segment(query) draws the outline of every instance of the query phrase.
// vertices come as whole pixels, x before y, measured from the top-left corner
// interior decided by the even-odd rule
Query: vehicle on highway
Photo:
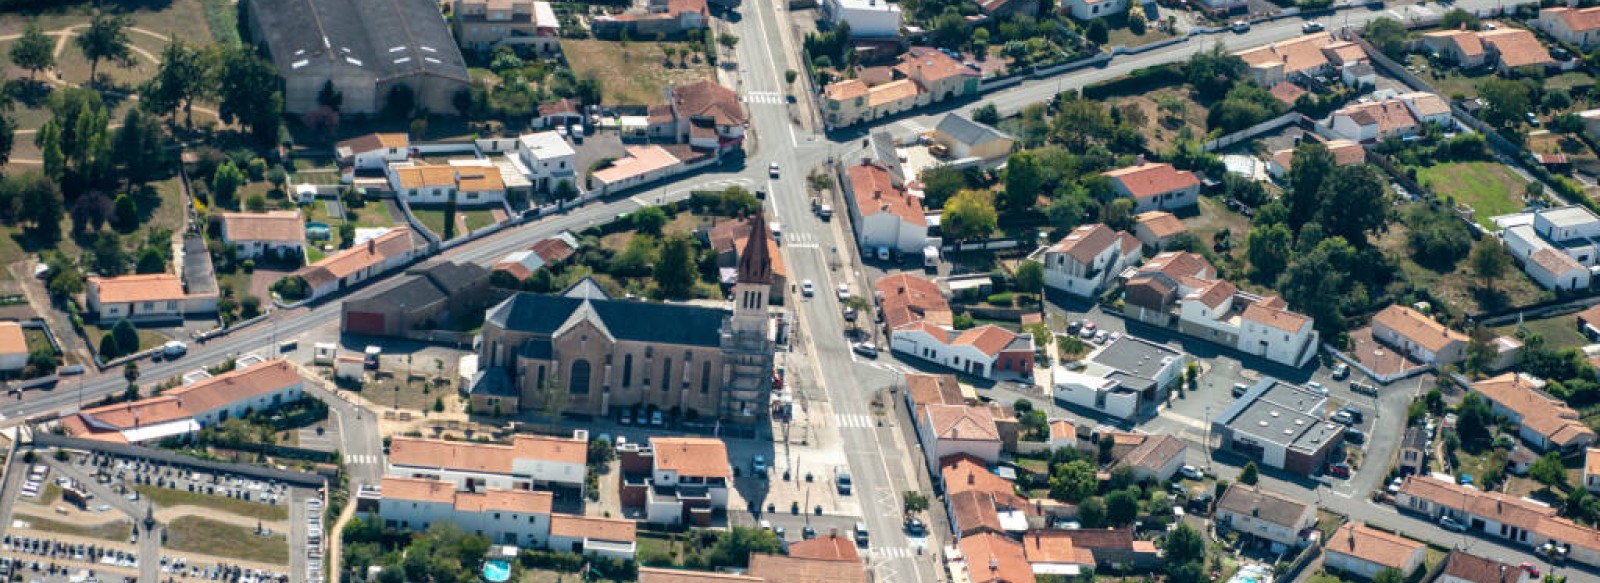
[[[857,545],[863,547],[868,546],[870,539],[869,532],[864,522],[858,522],[855,524],[854,535],[854,539]]]
[[[1306,34],[1314,33],[1323,31],[1325,27],[1323,24],[1314,21],[1305,23],[1302,27],[1302,32]]]
[[[1230,29],[1236,33],[1241,33],[1248,32],[1251,28],[1250,22],[1243,20],[1233,22]]]
[[[807,279],[802,281],[801,288],[802,295],[805,297],[812,297],[814,294],[814,286],[811,280]]]
[[[165,357],[170,359],[180,357],[186,354],[187,350],[186,344],[180,341],[173,340],[164,344],[162,348],[162,352]]]
[[[837,475],[836,480],[837,489],[840,494],[847,495],[851,494],[852,488],[852,479],[849,472],[842,472]]]
[[[776,179],[780,177],[780,168],[778,162],[771,162],[769,165],[769,178]]]
[[[913,537],[923,537],[927,535],[927,531],[926,526],[922,520],[912,516],[905,521],[905,529],[907,534]]]
[[[879,350],[876,345],[870,342],[860,342],[852,344],[852,350],[859,355],[871,358],[875,358],[878,356]]]
[[[1442,516],[1439,522],[1441,527],[1454,532],[1464,532],[1468,529],[1466,526],[1453,518],[1449,516]]]

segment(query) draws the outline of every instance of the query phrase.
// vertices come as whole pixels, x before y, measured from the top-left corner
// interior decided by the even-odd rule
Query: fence
[[[1012,239],[996,239],[994,240],[975,241],[965,242],[959,241],[953,244],[942,246],[943,252],[954,252],[988,250],[996,250],[1011,249],[1020,246],[1020,241]]]
[[[1290,112],[1277,117],[1257,124],[1239,131],[1206,142],[1201,146],[1204,152],[1213,152],[1219,149],[1228,147],[1242,141],[1251,139],[1261,134],[1277,130],[1285,126],[1299,122],[1303,117],[1300,113]]]
[[[1339,350],[1331,344],[1323,343],[1323,349],[1330,353],[1334,358],[1345,363],[1368,376],[1378,383],[1385,385],[1422,374],[1432,369],[1430,365],[1424,365],[1405,369],[1385,375],[1371,369],[1355,358],[1350,356]]]

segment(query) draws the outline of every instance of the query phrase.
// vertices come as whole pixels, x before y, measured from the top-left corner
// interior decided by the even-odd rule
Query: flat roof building
[[[1343,442],[1344,426],[1322,419],[1327,397],[1305,388],[1268,377],[1258,382],[1213,420],[1213,430],[1222,436],[1219,447],[1237,452],[1262,461],[1265,465],[1305,475],[1317,472]]]

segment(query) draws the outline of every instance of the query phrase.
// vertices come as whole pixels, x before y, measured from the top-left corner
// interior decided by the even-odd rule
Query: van
[[[1248,391],[1248,385],[1241,383],[1235,383],[1232,387],[1232,396],[1235,398],[1239,398]]]
[[[869,545],[869,532],[864,522],[858,522],[855,524],[854,537],[855,542],[858,546],[865,547]]]
[[[280,342],[278,348],[280,352],[293,352],[297,347],[297,340],[285,340],[287,341]]]

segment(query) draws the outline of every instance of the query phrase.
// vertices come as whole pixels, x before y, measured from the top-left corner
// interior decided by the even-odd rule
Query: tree
[[[985,103],[975,108],[972,113],[972,119],[976,122],[991,126],[997,125],[1001,119],[996,106],[992,103]]]
[[[165,137],[158,121],[138,108],[130,108],[124,117],[121,127],[117,129],[113,140],[112,161],[119,167],[121,175],[125,176],[130,187],[144,183],[158,175],[166,168],[167,154],[165,146]]]
[[[903,495],[903,510],[905,514],[916,514],[928,510],[930,503],[928,496],[922,493],[914,491],[906,491]]]
[[[1484,238],[1474,246],[1469,257],[1469,263],[1473,270],[1482,281],[1484,288],[1490,291],[1494,290],[1494,282],[1504,275],[1511,265],[1511,258],[1509,252],[1496,240],[1492,238]]]
[[[1282,224],[1265,224],[1256,226],[1251,229],[1247,238],[1247,253],[1250,265],[1250,275],[1253,280],[1259,283],[1275,282],[1288,266],[1292,253],[1292,236],[1287,226]]]
[[[238,190],[246,181],[246,175],[230,160],[223,162],[214,173],[212,181],[213,205],[226,206],[233,200]]]
[[[158,70],[141,92],[141,103],[152,111],[171,116],[175,119],[177,111],[181,109],[184,113],[186,127],[192,127],[192,108],[196,100],[210,96],[214,88],[211,83],[216,77],[204,50],[188,43],[180,38],[176,38],[163,49]]]
[[[1320,194],[1325,202],[1319,215],[1319,221],[1328,236],[1341,237],[1356,248],[1365,248],[1368,244],[1367,234],[1376,232],[1385,227],[1389,206],[1386,191],[1387,180],[1372,165],[1361,164],[1340,167],[1321,185]]]
[[[941,208],[965,186],[965,178],[961,170],[954,167],[941,165],[925,170],[922,174],[927,208]]]
[[[1105,224],[1114,229],[1124,231],[1131,231],[1134,224],[1134,216],[1133,211],[1136,207],[1132,198],[1119,197],[1104,204],[1102,210],[1102,219]]]
[[[166,272],[166,259],[155,247],[147,247],[140,252],[136,265],[135,270],[137,274],[158,274]]]
[[[553,191],[554,198],[560,201],[569,201],[577,197],[578,191],[570,180],[566,179],[561,179],[556,185]]]
[[[1092,43],[1099,45],[1103,45],[1109,41],[1109,30],[1103,19],[1098,19],[1091,20],[1085,32],[1085,37]]]
[[[1078,513],[1080,525],[1084,528],[1095,529],[1107,527],[1107,505],[1100,497],[1092,497],[1084,500],[1079,505]]]
[[[1455,8],[1444,13],[1441,18],[1439,25],[1441,30],[1479,30],[1480,26],[1480,22],[1477,16],[1467,11],[1460,8]]]
[[[1238,480],[1242,484],[1253,486],[1257,484],[1259,480],[1259,471],[1255,463],[1252,461],[1246,464],[1242,470]]]
[[[739,41],[738,37],[730,33],[723,33],[717,36],[717,43],[726,49],[732,50],[736,46]]]
[[[1584,119],[1576,113],[1570,112],[1566,112],[1554,116],[1547,125],[1551,131],[1562,134],[1576,134],[1583,131],[1585,124]]]
[[[99,61],[106,60],[125,67],[133,63],[131,44],[128,34],[128,29],[133,23],[127,16],[97,11],[91,18],[90,24],[75,37],[75,42],[86,58],[90,59],[91,67],[89,77],[92,83],[96,78]]]
[[[60,233],[60,223],[65,213],[63,199],[55,181],[36,171],[28,171],[6,177],[0,184],[0,199],[15,201],[16,208],[15,215],[17,220],[32,223],[32,233],[46,240],[53,241]]]
[[[1565,467],[1559,453],[1555,452],[1549,452],[1532,463],[1529,468],[1529,476],[1536,481],[1550,488],[1556,488],[1567,489],[1570,485],[1568,481]]]
[[[1498,127],[1510,127],[1518,123],[1533,106],[1533,90],[1530,85],[1521,81],[1492,78],[1479,84],[1478,88],[1479,94],[1486,104],[1482,114],[1483,120]]]
[[[1245,63],[1240,57],[1230,54],[1227,49],[1221,42],[1216,42],[1210,49],[1198,52],[1191,56],[1185,67],[1189,81],[1196,89],[1201,99],[1207,101],[1220,99],[1233,88],[1235,81],[1242,77],[1247,68]]]
[[[1049,480],[1051,498],[1071,503],[1078,503],[1093,495],[1098,487],[1098,482],[1095,476],[1096,468],[1087,461],[1078,460],[1057,466]]]
[[[1399,570],[1392,567],[1386,567],[1375,575],[1372,583],[1404,583],[1406,579],[1403,573]]]
[[[781,548],[776,533],[770,530],[752,527],[733,527],[718,534],[714,543],[705,551],[707,567],[737,567],[742,568],[748,566],[750,556],[755,553],[779,554]]]
[[[1005,175],[1004,201],[1007,210],[1020,213],[1029,211],[1037,201],[1044,178],[1040,162],[1032,151],[1023,151],[1010,155],[1006,166]]]
[[[786,84],[791,85],[795,83],[799,76],[799,72],[793,69],[787,69],[785,72],[785,78]]]
[[[1044,276],[1042,264],[1034,261],[1024,261],[1016,270],[1016,281],[1018,289],[1027,293],[1041,293],[1043,288]]]
[[[1368,21],[1362,32],[1362,36],[1383,53],[1393,59],[1403,59],[1405,51],[1405,46],[1409,33],[1402,23],[1392,18],[1383,17]]]
[[[688,298],[698,277],[698,273],[692,244],[686,235],[676,234],[663,238],[659,254],[654,271],[654,279],[662,295],[667,298],[678,299]]]
[[[1481,395],[1475,392],[1468,392],[1457,407],[1457,432],[1464,442],[1483,442],[1489,440],[1494,422],[1494,416],[1491,408]]]
[[[1173,531],[1168,534],[1163,546],[1167,559],[1172,565],[1203,561],[1205,557],[1205,543],[1200,533],[1186,522],[1180,522]]]
[[[663,228],[669,220],[664,210],[656,206],[648,206],[637,211],[631,215],[631,220],[634,227],[639,233],[655,236],[660,236]]]
[[[138,332],[134,325],[126,317],[118,320],[114,325],[111,332],[115,339],[117,346],[128,353],[137,352],[140,348],[141,344]]]
[[[457,203],[453,195],[446,201],[443,213],[443,232],[442,236],[444,240],[450,240],[455,238]]]
[[[224,123],[239,123],[250,128],[253,137],[260,143],[271,143],[277,139],[283,100],[280,77],[272,65],[256,53],[255,48],[246,44],[213,49],[220,52],[214,56],[216,79],[210,82],[216,91],[219,115]]]
[[[107,360],[116,358],[122,355],[122,352],[116,341],[115,336],[110,332],[105,332],[102,335],[98,344],[98,352],[102,360]]]
[[[993,195],[990,191],[968,190],[960,190],[944,207],[941,225],[944,234],[958,240],[967,240],[976,239],[989,235],[997,226],[997,215],[993,202]]]
[[[123,372],[125,380],[130,383],[136,382],[140,375],[140,371],[136,362],[131,361],[126,363],[125,363]]]
[[[1289,176],[1290,189],[1285,193],[1289,212],[1288,218],[1290,229],[1298,230],[1301,226],[1315,218],[1324,203],[1320,197],[1323,182],[1332,174],[1336,167],[1336,160],[1331,151],[1321,142],[1314,140],[1307,140],[1296,146],[1291,157]]]
[[[35,145],[40,149],[44,174],[54,180],[60,180],[65,174],[66,160],[65,155],[60,143],[60,126],[51,120],[44,123],[35,136]]]
[[[33,80],[38,72],[55,66],[54,48],[55,42],[48,36],[44,32],[36,20],[30,20],[26,26],[21,36],[15,41],[9,52],[10,61],[19,68],[29,71],[29,79]]]
[[[1138,507],[1139,491],[1137,487],[1130,487],[1129,489],[1113,491],[1105,497],[1107,521],[1114,528],[1131,524],[1138,516]]]

